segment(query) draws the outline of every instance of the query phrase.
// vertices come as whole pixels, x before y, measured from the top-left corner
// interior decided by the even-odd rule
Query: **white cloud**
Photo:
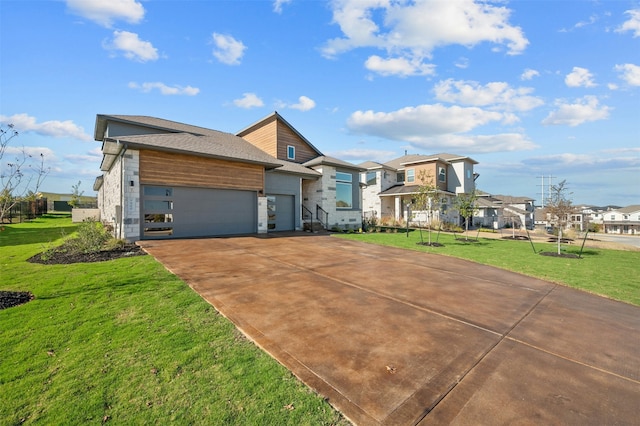
[[[9,157],[22,158],[23,154],[32,159],[40,161],[41,155],[45,162],[45,167],[46,169],[51,162],[58,161],[54,151],[47,147],[19,146],[7,146],[5,150],[5,160],[9,160]]]
[[[264,106],[264,102],[254,93],[243,93],[243,97],[239,99],[235,99],[233,102],[234,105],[238,107],[247,109]]]
[[[566,171],[568,169],[585,170],[585,167],[589,167],[591,171],[595,170],[631,168],[640,166],[640,156],[624,155],[626,156],[608,156],[606,151],[585,154],[565,153],[535,157],[524,160],[523,163],[530,166],[543,166],[550,169],[561,169]]]
[[[213,51],[213,55],[221,62],[228,65],[239,65],[240,61],[244,54],[244,52],[247,48],[242,42],[229,35],[213,33],[212,37],[215,48]]]
[[[448,79],[435,84],[434,91],[437,99],[446,102],[474,106],[487,106],[506,110],[527,111],[545,104],[540,98],[530,95],[534,89],[525,87],[519,88],[511,88],[508,83],[502,82],[490,82],[483,86],[474,81],[464,81]]]
[[[298,99],[298,103],[293,104],[289,104],[282,102],[276,102],[276,108],[286,108],[295,109],[301,111],[307,111],[315,108],[316,104],[313,100],[306,96],[300,96]]]
[[[404,57],[384,59],[376,55],[374,55],[369,57],[365,63],[365,67],[369,70],[385,76],[396,75],[402,77],[418,75],[431,75],[435,74],[435,64],[423,64],[420,60],[410,59]]]
[[[293,0],[275,0],[273,4],[273,9],[275,13],[281,14],[282,12],[282,6],[291,2]]]
[[[390,2],[386,0],[335,0],[331,5],[333,12],[333,22],[339,25],[344,36],[327,41],[322,50],[324,56],[331,58],[349,50],[365,47],[372,47],[385,50],[392,57],[405,57],[410,62],[421,63],[424,58],[429,58],[435,48],[456,44],[471,47],[483,42],[506,45],[509,54],[519,54],[527,47],[528,41],[520,28],[509,25],[510,10],[504,7],[495,6],[483,1],[465,0],[451,1],[429,0],[418,2]]]
[[[596,86],[593,80],[593,76],[588,69],[579,67],[573,67],[572,72],[568,74],[565,78],[565,84],[570,87],[592,87]]]
[[[128,85],[129,88],[139,90],[144,93],[148,93],[155,89],[159,90],[162,95],[181,95],[194,96],[199,93],[200,89],[190,86],[185,87],[176,85],[172,87],[168,86],[161,82],[145,82],[141,84],[134,82],[130,82]]]
[[[615,70],[621,73],[620,78],[628,84],[632,86],[640,86],[640,66],[632,64],[625,64],[621,65],[616,65]]]
[[[608,119],[611,108],[607,106],[600,106],[598,99],[594,96],[586,96],[577,100],[571,104],[560,101],[556,102],[558,109],[550,113],[542,122],[543,125],[567,125],[574,127],[587,122]]]
[[[140,40],[138,34],[125,31],[113,31],[114,39],[109,43],[105,43],[104,46],[107,50],[121,51],[126,58],[140,62],[154,61],[158,59],[159,55],[157,50],[150,42],[146,41]]]
[[[521,80],[531,80],[535,77],[541,76],[540,75],[540,74],[537,70],[531,69],[525,69],[525,70],[520,77]]]
[[[617,27],[616,32],[623,32],[630,31],[633,33],[633,37],[640,37],[640,9],[632,9],[634,10],[629,10],[624,13],[631,17],[626,21],[618,28]]]
[[[356,111],[348,119],[347,126],[352,132],[370,135],[374,137],[410,143],[414,147],[428,150],[449,151],[463,151],[469,153],[480,153],[523,150],[532,149],[536,147],[525,135],[518,133],[509,133],[490,135],[471,135],[466,133],[480,126],[505,119],[505,115],[498,112],[488,111],[476,107],[444,106],[439,104],[404,108],[390,112]]]
[[[141,3],[134,0],[67,0],[67,6],[71,12],[95,22],[102,26],[110,28],[115,20],[123,20],[131,24],[139,23],[144,17],[145,11]]]
[[[68,137],[85,141],[89,141],[94,140],[92,136],[84,132],[83,128],[75,124],[70,120],[62,121],[54,120],[37,123],[36,118],[24,113],[8,116],[0,115],[0,123],[5,124],[13,124],[15,129],[20,133],[29,132],[33,132],[43,136],[47,136],[59,138],[64,138]]]

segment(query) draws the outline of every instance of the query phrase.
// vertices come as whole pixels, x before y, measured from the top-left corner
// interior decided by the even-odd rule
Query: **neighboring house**
[[[500,195],[493,195],[481,192],[477,201],[478,212],[474,218],[474,225],[498,229],[509,227],[525,229],[533,229],[534,225],[534,199],[526,197],[520,197]]]
[[[244,130],[237,135],[152,117],[121,115],[97,115],[94,139],[102,142],[102,175],[94,182],[102,221],[113,228],[114,235],[128,240],[245,234],[302,229],[304,188],[311,188],[313,183],[332,179],[322,170],[316,171],[317,166],[308,167],[301,163],[325,157],[279,115],[275,113]],[[337,209],[331,223],[345,223],[361,208],[356,200],[349,208]],[[352,165],[342,168],[356,177],[360,169]],[[326,199],[332,198],[330,192],[335,185],[327,187]]]
[[[475,185],[475,180],[478,176],[474,173],[473,166],[478,163],[471,158],[452,154],[420,155],[414,154],[400,157],[385,163],[379,163],[370,161],[359,164],[365,170],[361,176],[361,182],[366,186],[363,190],[363,209],[365,216],[373,216],[398,220],[410,220],[424,221],[428,218],[425,211],[411,211],[411,217],[406,217],[421,185],[420,176],[424,173],[436,187],[441,199],[440,205],[432,208],[436,215],[435,219],[456,224],[460,223],[459,213],[453,208],[453,200],[457,194],[473,192]]]
[[[640,234],[640,205],[633,205],[615,210],[608,211],[603,214],[603,225],[605,233],[624,234],[636,235]]]

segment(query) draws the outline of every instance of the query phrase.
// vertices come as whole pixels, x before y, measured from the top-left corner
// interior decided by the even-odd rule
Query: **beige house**
[[[366,218],[368,216],[425,223],[431,220],[427,212],[412,209],[421,184],[421,177],[426,177],[428,183],[437,188],[441,200],[438,206],[430,207],[436,213],[433,219],[458,224],[461,219],[458,213],[453,207],[456,194],[469,193],[475,189],[476,175],[473,168],[477,162],[469,157],[444,153],[433,155],[406,155],[384,163],[368,161],[359,165],[365,170],[361,175],[361,182],[365,185],[363,189],[363,211]]]

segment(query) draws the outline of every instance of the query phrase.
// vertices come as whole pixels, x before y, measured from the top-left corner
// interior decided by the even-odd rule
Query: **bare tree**
[[[68,203],[72,208],[76,208],[80,205],[81,201],[82,198],[81,198],[84,193],[84,191],[80,191],[81,180],[76,185],[72,185],[72,190],[71,199]]]
[[[561,253],[561,244],[563,231],[567,226],[570,220],[570,216],[574,210],[570,197],[573,194],[569,191],[565,179],[559,183],[550,187],[549,194],[547,201],[547,211],[550,221],[558,230],[557,253],[559,256]]]
[[[49,172],[49,168],[45,168],[44,161],[44,155],[40,153],[40,161],[35,163],[34,168],[32,156],[28,154],[24,146],[19,150],[13,160],[7,161],[9,142],[20,134],[14,128],[13,124],[0,127],[0,223],[3,223],[5,217],[16,204],[23,200],[31,200],[36,198],[40,187]]]
[[[463,218],[465,218],[465,237],[468,241],[468,233],[469,223],[478,210],[478,206],[476,205],[476,201],[478,198],[477,192],[474,188],[470,193],[466,193],[458,194],[455,200],[455,207]]]

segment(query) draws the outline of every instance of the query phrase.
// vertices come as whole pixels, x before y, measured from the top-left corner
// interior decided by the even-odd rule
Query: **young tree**
[[[478,208],[476,204],[478,197],[477,191],[475,189],[468,193],[463,193],[456,196],[455,203],[455,207],[463,218],[465,218],[465,239],[468,240],[468,233],[469,223],[477,212]]]
[[[428,245],[432,245],[431,239],[432,207],[435,199],[438,198],[436,185],[432,176],[424,170],[421,170],[418,175],[418,178],[421,183],[418,188],[418,191],[414,199],[414,205],[417,210],[427,211],[428,233],[429,236],[428,241]],[[422,233],[422,226],[419,225],[421,244],[424,244]]]
[[[570,218],[570,216],[574,209],[570,198],[572,194],[568,189],[565,179],[559,183],[550,187],[546,208],[550,219],[551,224],[557,227],[558,231],[557,254],[561,255],[561,244],[563,229],[567,228]]]
[[[67,203],[73,208],[75,208],[80,204],[82,195],[84,194],[84,191],[80,191],[81,180],[76,185],[72,185],[72,189],[71,200]]]
[[[44,155],[40,153],[40,162],[36,164],[36,168],[31,164],[33,160],[24,147],[16,152],[16,157],[11,161],[6,162],[5,156],[10,152],[9,147],[9,142],[14,138],[18,136],[18,131],[14,130],[14,125],[10,124],[5,127],[0,125],[0,223],[2,223],[5,217],[15,205],[24,199],[29,194],[37,194],[40,187],[50,170],[44,166]]]

